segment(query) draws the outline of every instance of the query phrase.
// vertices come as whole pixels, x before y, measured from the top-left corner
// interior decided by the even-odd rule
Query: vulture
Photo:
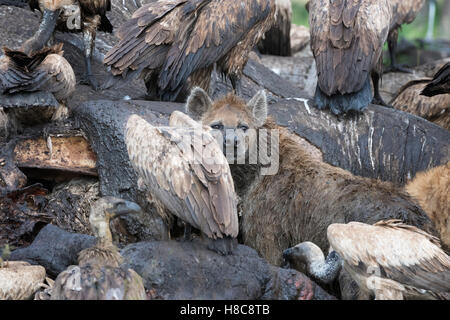
[[[431,84],[432,79],[420,79],[418,80],[414,80],[409,82],[402,87],[396,97],[390,103],[394,108],[417,115],[450,131],[450,94],[446,94],[429,97],[420,94],[430,82]]]
[[[328,227],[327,232],[331,252],[325,262],[322,253],[313,243],[303,243],[287,250],[285,256],[306,264],[308,269],[317,277],[324,276],[326,281],[329,274],[335,275],[337,260],[341,259],[342,266],[358,284],[360,289],[360,298],[375,296],[376,300],[429,299],[447,299],[450,292],[450,257],[442,250],[438,239],[417,228],[403,223],[399,220],[384,220],[371,225],[358,222],[351,222],[347,224],[333,224]]]
[[[209,239],[207,248],[223,255],[231,254],[237,243],[238,228],[237,199],[229,166],[221,148],[207,126],[202,126],[181,112],[174,112],[170,118],[170,127],[155,127],[136,115],[132,115],[128,120],[126,128],[126,143],[130,161],[138,176],[138,184],[140,188],[145,190],[150,201],[154,203],[157,211],[167,224],[171,225],[173,216],[177,217],[185,224],[185,237],[189,239],[191,226],[199,230]]]
[[[12,50],[4,48],[4,55],[0,62],[0,93],[7,95],[11,95],[22,92],[34,92],[43,91],[52,93],[53,95],[60,104],[59,108],[55,110],[50,110],[46,113],[39,112],[38,119],[28,120],[25,122],[31,122],[37,120],[36,122],[45,122],[51,119],[56,120],[60,119],[67,114],[67,109],[63,102],[73,93],[76,83],[75,75],[71,66],[63,56],[62,43],[51,47],[46,47],[38,51],[27,54],[19,50]],[[21,115],[29,119],[32,115]],[[13,112],[19,113],[19,110],[13,110]],[[26,113],[30,113],[28,108]]]
[[[361,111],[371,103],[386,105],[379,94],[379,79],[382,72],[382,49],[388,35],[391,18],[389,0],[310,0],[309,5],[309,19],[311,34],[311,47],[317,66],[318,81],[313,104],[320,109],[328,108],[337,115],[351,111]],[[372,95],[370,77],[373,79],[374,95]]]
[[[422,95],[430,97],[438,95],[450,94],[450,62],[448,62],[436,73],[430,83],[428,83],[421,93]]]
[[[275,0],[157,0],[144,5],[134,13],[131,19],[121,26],[117,34],[120,40],[105,56],[104,63],[110,67],[114,80],[132,79],[138,76],[144,80],[150,98],[166,101],[183,101],[192,87],[198,86],[207,91],[215,64],[218,72],[229,78],[235,91],[241,92],[240,80],[251,51],[258,43],[264,34],[272,25],[275,19]]]
[[[390,57],[390,61],[391,65],[385,72],[393,71],[402,72],[406,72],[410,73],[412,71],[398,65],[395,56],[397,44],[398,36],[398,32],[402,24],[408,24],[414,21],[418,13],[424,4],[426,0],[389,0],[391,7],[392,12],[392,16],[390,28],[388,38],[388,46]]]
[[[121,215],[140,212],[141,208],[135,203],[112,197],[103,197],[96,201],[91,208],[89,219],[93,232],[96,238],[96,246],[81,251],[78,256],[78,265],[70,266],[57,277],[51,290],[51,300],[146,300],[146,294],[141,277],[134,270],[123,267],[123,258],[120,254],[118,249],[112,242],[112,237],[109,225],[110,220]]]
[[[105,13],[111,10],[111,0],[28,0],[31,10],[39,10],[43,14],[40,26],[34,36],[23,44],[22,49],[27,53],[41,49],[45,46],[52,36],[55,29],[64,32],[82,32],[84,45],[85,67],[85,74],[80,83],[88,84],[97,91],[100,87],[92,73],[91,62],[94,50],[96,34],[97,30],[109,33],[113,33],[113,27]]]
[[[291,31],[292,9],[291,0],[275,0],[276,9],[275,18],[275,22],[271,29],[267,31],[258,45],[259,53],[280,56],[291,56]]]

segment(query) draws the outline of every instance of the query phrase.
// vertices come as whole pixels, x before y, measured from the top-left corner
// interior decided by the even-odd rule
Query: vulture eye
[[[221,130],[223,129],[223,125],[221,124],[215,124],[211,125],[211,128],[217,130]]]

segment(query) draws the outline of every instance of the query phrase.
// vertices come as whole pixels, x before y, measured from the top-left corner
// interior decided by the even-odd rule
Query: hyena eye
[[[239,125],[241,126],[237,127],[245,132],[249,129],[248,126],[244,125]]]
[[[211,125],[211,128],[217,130],[221,130],[223,129],[223,125],[221,124],[215,124]]]

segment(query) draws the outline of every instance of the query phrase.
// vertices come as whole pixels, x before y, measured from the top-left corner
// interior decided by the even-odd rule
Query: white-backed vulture
[[[427,85],[431,83],[433,79],[420,79],[418,80],[414,80],[409,82],[402,87],[396,97],[390,103],[394,108],[417,115],[437,124],[450,131],[450,94],[443,94],[430,97],[421,94]]]
[[[114,80],[129,79],[139,76],[145,80],[149,97],[168,101],[183,101],[191,87],[199,86],[208,91],[212,69],[216,63],[219,72],[229,77],[235,90],[241,91],[240,80],[250,52],[274,22],[275,8],[275,0],[158,0],[147,4],[136,11],[130,20],[120,27],[118,34],[120,41],[105,56],[104,63],[111,68],[112,75],[118,77]]]
[[[136,115],[132,115],[127,121],[126,142],[129,156],[133,167],[137,173],[139,178],[138,184],[146,190],[149,198],[155,205],[157,211],[170,226],[173,214],[182,220],[187,228],[191,226],[198,229],[211,240],[209,248],[224,255],[232,252],[238,233],[237,201],[232,178],[228,163],[215,139],[211,135],[208,128],[200,126],[192,120],[186,122],[186,116],[177,112],[171,116],[171,125],[182,126],[186,123],[186,127],[155,127]]]
[[[94,247],[82,250],[78,256],[78,265],[71,266],[58,275],[51,290],[51,300],[146,300],[146,295],[142,279],[135,271],[122,266],[123,259],[117,248],[112,242],[112,237],[109,225],[110,220],[124,214],[137,213],[142,209],[135,203],[112,197],[102,197],[92,205],[89,218],[92,229],[97,241]]]
[[[97,30],[109,33],[112,33],[113,27],[105,13],[111,10],[111,0],[28,0],[31,10],[38,10],[42,12],[43,16],[40,26],[35,35],[23,44],[22,49],[27,53],[42,49],[50,39],[55,29],[64,32],[80,32],[83,34],[85,65],[85,74],[83,78],[80,82],[89,85],[96,90],[100,88],[99,84],[92,73],[91,62],[94,50],[96,34]]]
[[[258,45],[259,53],[280,56],[291,56],[291,35],[292,7],[291,0],[275,0],[276,10],[276,19],[271,29],[267,31]]]
[[[450,62],[448,62],[436,73],[431,81],[424,89],[421,94],[429,97],[437,95],[450,94]]]
[[[378,300],[427,299],[445,299],[450,292],[450,258],[440,247],[438,239],[415,227],[405,224],[398,220],[386,220],[370,225],[358,222],[351,222],[347,224],[333,224],[328,227],[327,234],[330,245],[330,250],[335,251],[342,260],[343,267],[358,284],[360,288],[360,298],[368,298],[373,295]],[[323,253],[313,255],[307,254],[317,247],[312,243],[303,243],[286,251],[286,255],[293,259],[301,260],[308,265],[308,269],[318,269],[313,272],[316,276],[327,275],[327,271],[335,268],[336,262],[317,264],[318,256],[323,258]]]
[[[311,30],[311,47],[317,67],[318,82],[314,99],[315,106],[320,109],[328,108],[335,114],[346,113],[350,111],[361,111],[371,103],[385,105],[379,93],[379,79],[382,72],[382,49],[388,35],[391,18],[391,12],[388,0],[310,0],[309,5],[309,19]],[[374,88],[374,97],[372,93],[369,75],[372,76]]]
[[[426,0],[389,0],[391,6],[392,14],[390,29],[388,37],[388,45],[391,63],[389,68],[384,71],[411,72],[411,71],[402,67],[397,64],[396,59],[396,50],[398,38],[398,32],[402,24],[408,24],[414,21],[418,13],[424,4]]]

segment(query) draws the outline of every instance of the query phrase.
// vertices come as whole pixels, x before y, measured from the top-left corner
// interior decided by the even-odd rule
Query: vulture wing
[[[421,94],[429,97],[437,95],[446,94],[450,94],[450,62],[448,62],[436,73],[432,80],[424,89]]]
[[[183,17],[183,9],[181,6],[188,0],[159,0],[147,4],[138,9],[133,15],[132,18],[119,28],[117,35],[120,40],[105,56],[104,61],[105,64],[111,66],[111,71],[113,75],[121,75],[125,78],[129,72],[134,72],[135,75],[139,75],[145,68],[152,69],[157,69],[161,67],[163,63],[170,46],[175,38],[175,34],[181,25]]]
[[[317,66],[318,76],[318,84],[321,90],[328,95],[353,93],[361,90],[366,82],[367,77],[377,64],[381,56],[383,45],[388,36],[390,20],[390,8],[387,0],[377,0],[373,1],[363,0],[311,0],[309,6],[309,20],[311,28],[311,46]]]
[[[231,173],[227,162],[219,146],[213,137],[206,131],[195,128],[154,127],[138,116],[134,115],[129,118],[127,125],[126,142],[129,156],[132,164],[138,175],[144,182],[149,192],[161,202],[175,215],[199,229],[209,237],[214,239],[226,236],[236,237],[238,233],[237,205]]]
[[[51,299],[55,300],[145,300],[145,290],[140,276],[132,270],[123,268],[106,266],[100,268],[88,265],[82,267],[76,266],[71,266],[66,270],[59,274],[55,282],[52,292]]]
[[[76,80],[72,67],[62,55],[61,49],[63,45],[59,45],[53,48],[48,48],[38,54],[30,57],[20,52],[5,52],[11,59],[9,64],[5,71],[0,71],[0,78],[2,83],[4,93],[44,91],[53,93],[58,100],[66,98],[72,93],[75,88]]]
[[[450,95],[439,95],[431,97],[427,97],[420,94],[423,89],[431,82],[431,79],[422,79],[420,80],[414,80],[409,82],[400,89],[398,94],[393,100],[391,104],[396,108],[419,116],[431,121],[440,116],[445,110],[450,109]]]
[[[264,27],[263,22],[275,13],[274,0],[253,0],[231,1],[213,0],[211,1],[202,1],[206,4],[198,14],[185,15],[183,27],[177,33],[174,42],[169,51],[161,72],[158,83],[160,89],[170,92],[177,92],[193,72],[208,67],[222,58],[240,42],[247,39],[252,34],[260,33],[260,37],[253,37],[254,43],[246,43],[250,51],[266,31]],[[195,1],[190,0],[189,4]]]
[[[450,257],[440,248],[438,239],[413,226],[405,225],[400,222],[393,220],[370,225],[357,222],[353,222],[346,224],[333,224],[328,227],[327,234],[331,247],[353,268],[357,268],[359,272],[369,276],[378,272],[378,276],[392,280],[404,285],[436,292],[450,292]]]

